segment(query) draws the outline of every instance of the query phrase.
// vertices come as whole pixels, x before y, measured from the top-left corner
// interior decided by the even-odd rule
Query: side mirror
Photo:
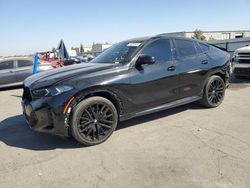
[[[147,55],[141,54],[143,55],[140,55],[136,62],[135,67],[140,70],[142,69],[142,65],[145,64],[154,64],[155,62],[155,61],[154,57]]]

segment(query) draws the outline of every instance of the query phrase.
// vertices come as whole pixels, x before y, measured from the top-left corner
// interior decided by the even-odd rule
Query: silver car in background
[[[21,86],[26,78],[32,75],[33,71],[33,59],[31,58],[10,58],[6,59],[0,60],[0,88],[2,88],[14,86]],[[37,72],[53,69],[50,63],[39,63],[38,65]]]

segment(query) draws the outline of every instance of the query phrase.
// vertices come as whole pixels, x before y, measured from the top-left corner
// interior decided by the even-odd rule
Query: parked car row
[[[14,86],[21,86],[26,78],[32,75],[33,71],[33,67],[34,63],[32,58],[28,58],[20,57],[19,58],[15,58],[1,59],[0,62],[0,88],[4,88]],[[44,58],[40,57],[37,71],[38,73],[43,71],[50,70],[56,67],[55,62],[48,58],[47,57],[46,62]],[[82,57],[71,58],[64,60],[64,66],[65,66],[82,63],[86,63],[91,61],[94,57],[92,56],[85,56],[87,57],[80,56]],[[55,60],[56,63],[59,60]],[[38,53],[39,55],[43,53]]]
[[[32,75],[33,71],[33,59],[31,58],[12,58],[8,59],[5,59],[0,61],[0,88],[8,87],[13,86],[18,86],[22,85],[24,80],[28,77]],[[52,67],[50,63],[39,63],[38,66],[38,72],[42,72],[43,71],[52,69]]]

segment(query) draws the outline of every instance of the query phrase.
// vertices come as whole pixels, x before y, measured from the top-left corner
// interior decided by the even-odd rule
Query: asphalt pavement
[[[64,139],[55,136],[33,132],[27,125],[24,118],[21,114],[21,102],[22,89],[16,89],[0,91],[0,187],[6,188],[11,187],[37,188],[42,187],[98,187],[102,188],[152,187],[193,187],[246,187],[250,187],[250,80],[234,80],[227,92],[223,104],[217,108],[207,109],[195,104],[190,104],[161,112],[141,117],[121,123],[109,140],[102,144],[91,147],[84,147],[80,145],[73,139]]]

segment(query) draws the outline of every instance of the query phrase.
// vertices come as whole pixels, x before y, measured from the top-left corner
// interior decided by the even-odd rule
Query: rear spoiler
[[[210,45],[223,51],[229,52],[228,51],[226,48],[220,47],[210,43],[207,43]]]

